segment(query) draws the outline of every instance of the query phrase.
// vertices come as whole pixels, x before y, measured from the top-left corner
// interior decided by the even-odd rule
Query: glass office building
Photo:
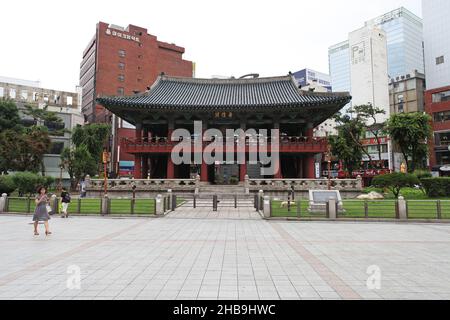
[[[388,64],[388,71],[389,77],[394,78],[403,76],[416,70],[421,73],[424,73],[423,28],[422,19],[418,17],[408,10],[402,7],[366,22],[365,26],[379,26],[386,32],[387,40]],[[333,91],[351,91],[350,60],[350,54],[349,43],[348,40],[329,47],[329,69],[332,82]]]

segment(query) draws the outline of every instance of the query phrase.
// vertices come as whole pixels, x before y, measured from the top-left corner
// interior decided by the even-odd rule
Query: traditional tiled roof
[[[242,79],[199,79],[170,77],[162,75],[147,92],[133,96],[119,97],[101,97],[96,100],[106,108],[119,106],[128,107],[134,107],[140,109],[165,110],[189,110],[204,111],[222,109],[237,110],[283,108],[329,105],[345,106],[351,99],[349,93],[318,93],[306,92],[299,89],[295,79],[291,76],[264,78]]]

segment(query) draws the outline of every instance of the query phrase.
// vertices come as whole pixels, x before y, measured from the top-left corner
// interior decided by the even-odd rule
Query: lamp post
[[[110,155],[107,151],[106,148],[103,152],[102,157],[104,168],[104,196],[107,195],[107,188],[108,180],[107,169],[107,165],[110,159]]]
[[[325,157],[325,159],[328,165],[328,190],[331,190],[331,169],[332,159],[331,146],[329,143],[328,136],[328,132],[326,133],[327,139],[327,151]]]

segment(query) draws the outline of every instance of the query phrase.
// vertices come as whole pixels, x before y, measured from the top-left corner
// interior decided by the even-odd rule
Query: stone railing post
[[[407,206],[406,199],[405,201],[404,197],[400,196],[398,199],[398,217],[399,219],[404,221],[408,219]]]
[[[258,210],[263,210],[263,206],[264,192],[263,190],[260,190],[258,194],[258,200],[259,198],[258,203],[259,207]]]
[[[156,210],[155,214],[158,215],[164,215],[164,206],[163,199],[162,195],[158,194],[155,200],[156,206]]]
[[[86,175],[84,182],[85,180],[85,187],[87,188],[92,186],[91,179],[90,175]]]
[[[265,218],[270,218],[271,216],[271,201],[269,196],[265,196],[263,202],[263,213]]]
[[[199,194],[200,187],[200,183],[201,179],[200,175],[197,175],[195,179],[195,194]]]
[[[335,199],[330,199],[328,203],[327,210],[328,208],[328,213],[327,215],[328,219],[332,220],[336,220],[337,218],[338,212],[337,200]]]
[[[356,187],[360,190],[362,190],[364,186],[363,185],[363,180],[361,176],[359,174],[357,178],[357,183]]]
[[[109,209],[110,202],[109,199],[108,195],[104,195],[103,199],[102,197],[101,208],[101,215],[108,215],[110,210]]]
[[[248,195],[250,192],[250,185],[249,176],[247,175],[245,175],[244,183],[245,193],[246,194]]]
[[[0,213],[5,213],[7,208],[6,209],[7,201],[7,194],[5,193],[3,193],[0,198]]]

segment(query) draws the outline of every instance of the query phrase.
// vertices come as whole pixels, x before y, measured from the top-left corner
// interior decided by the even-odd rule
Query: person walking
[[[68,218],[68,207],[71,201],[71,198],[69,193],[65,187],[62,188],[61,199],[61,211],[62,215],[61,218]]]
[[[35,199],[36,206],[35,211],[33,216],[34,226],[34,235],[37,236],[39,235],[38,230],[38,225],[40,221],[43,221],[45,226],[45,232],[46,236],[53,234],[49,231],[49,225],[48,221],[50,220],[49,209],[50,208],[49,203],[50,200],[47,194],[47,191],[45,187],[41,187],[38,189],[38,193]]]

